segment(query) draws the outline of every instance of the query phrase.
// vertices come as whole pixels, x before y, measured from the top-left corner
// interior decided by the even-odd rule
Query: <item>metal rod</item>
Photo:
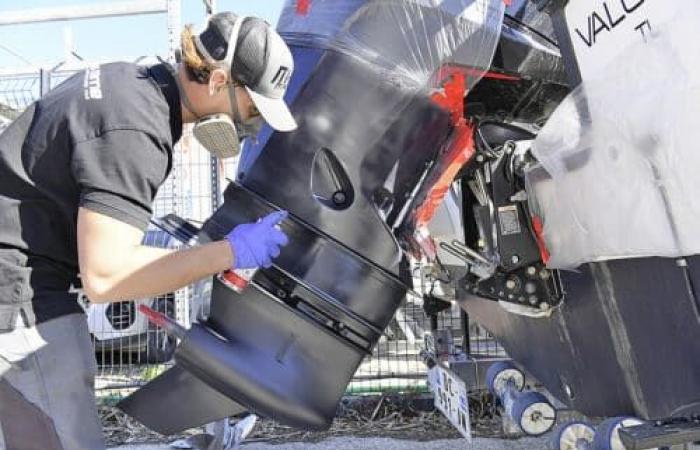
[[[39,73],[40,75],[40,79],[39,94],[41,98],[49,92],[51,88],[50,83],[50,72],[44,69],[40,69]]]
[[[149,322],[157,326],[173,337],[181,340],[185,338],[187,331],[185,328],[174,320],[164,314],[142,304],[138,309],[147,318]]]
[[[177,62],[176,54],[180,49],[181,16],[181,0],[166,0],[168,36],[168,44],[169,48],[168,57],[168,61],[172,64]]]
[[[458,258],[467,264],[471,265],[476,264],[476,261],[456,248],[449,244],[444,242],[442,242],[439,244],[441,248],[454,256]]]
[[[371,375],[354,375],[352,381],[370,381],[374,380],[395,379],[425,379],[426,377],[425,373],[422,372],[418,373],[402,373],[399,372],[395,373],[391,373]]]
[[[0,17],[0,25],[10,25],[45,22],[120,16],[145,14],[166,13],[167,9],[166,0],[140,0],[138,1],[124,1],[99,4],[65,5],[67,6],[4,11]]]
[[[467,356],[471,356],[471,338],[469,328],[470,322],[470,318],[467,312],[461,309],[460,310],[460,322],[462,330],[463,335],[462,350]]]
[[[492,262],[487,259],[480,254],[463,243],[457,240],[452,240],[451,245],[468,255],[472,258],[477,260],[486,265],[492,265]]]
[[[34,64],[29,60],[17,52],[16,52],[10,48],[4,45],[0,44],[0,49],[1,49],[21,60],[26,63],[30,65]]]

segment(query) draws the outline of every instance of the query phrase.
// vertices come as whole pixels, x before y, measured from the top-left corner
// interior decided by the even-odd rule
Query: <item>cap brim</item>
[[[284,132],[296,130],[297,124],[283,99],[273,99],[259,94],[247,87],[245,87],[255,105],[267,123],[275,130]]]

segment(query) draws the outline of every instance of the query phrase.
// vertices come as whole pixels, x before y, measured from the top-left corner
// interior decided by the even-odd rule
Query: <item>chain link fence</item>
[[[190,287],[159,297],[107,304],[92,304],[82,295],[78,295],[85,308],[99,366],[99,372],[96,385],[100,396],[120,398],[135,388],[152,379],[169,366],[176,343],[165,334],[152,326],[138,311],[138,304],[145,304],[188,325],[190,320],[190,303],[194,290]],[[435,288],[435,280],[431,279],[425,266],[418,264],[413,266],[414,291],[409,294],[371,356],[366,358],[347,390],[351,394],[367,393],[421,391],[426,389],[426,369],[419,354],[423,341],[423,334],[430,329],[430,322],[424,313],[422,293]],[[209,155],[194,139],[190,129],[186,128],[175,151],[172,172],[160,190],[154,204],[154,216],[159,217],[173,213],[199,226],[212,214],[218,198],[213,189],[213,176],[223,181],[234,176],[235,162],[215,165]],[[20,73],[0,73],[0,132],[32,102],[74,74],[78,70],[59,67],[55,70]],[[457,345],[468,347],[469,353],[484,356],[504,356],[502,349],[486,331],[477,326],[465,323],[459,307],[454,303],[452,308],[439,314],[438,327],[451,329]],[[166,233],[154,227],[145,232],[144,244],[166,248],[178,248],[181,244]],[[438,295],[450,299],[449,287],[438,284]],[[465,340],[464,329],[468,334]]]
[[[0,133],[30,104],[40,95],[40,85],[41,77],[39,73],[20,73],[10,76],[2,77],[0,84]]]

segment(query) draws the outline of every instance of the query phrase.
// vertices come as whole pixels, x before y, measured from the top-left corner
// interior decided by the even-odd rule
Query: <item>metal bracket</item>
[[[622,442],[628,450],[639,450],[672,446],[685,444],[693,442],[700,441],[700,416],[685,418],[676,418],[663,420],[651,421],[641,425],[620,428],[619,433]]]

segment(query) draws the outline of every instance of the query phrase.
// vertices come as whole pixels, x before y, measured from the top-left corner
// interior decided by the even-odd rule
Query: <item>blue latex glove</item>
[[[288,237],[276,227],[280,223],[288,216],[287,211],[278,211],[270,214],[254,223],[250,223],[238,225],[225,236],[234,254],[234,269],[242,269],[262,267],[269,268],[272,264],[272,259],[280,255],[280,247],[288,244]]]

